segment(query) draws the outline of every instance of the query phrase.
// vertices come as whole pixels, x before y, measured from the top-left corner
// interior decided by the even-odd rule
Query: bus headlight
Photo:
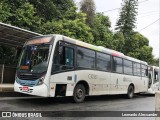
[[[43,75],[39,80],[38,85],[42,85],[45,78],[45,75]]]

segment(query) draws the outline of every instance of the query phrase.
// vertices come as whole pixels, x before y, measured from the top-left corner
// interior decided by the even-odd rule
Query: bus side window
[[[113,56],[112,59],[112,71],[118,73],[123,73],[123,65],[122,58],[117,57]]]
[[[52,69],[52,73],[69,70],[74,68],[74,49],[69,47],[64,46],[60,44],[57,44],[54,54]]]

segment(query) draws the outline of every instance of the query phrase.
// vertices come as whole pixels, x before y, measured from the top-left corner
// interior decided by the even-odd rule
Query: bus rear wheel
[[[134,88],[131,84],[128,88],[127,94],[127,98],[131,99],[132,97],[133,99],[134,93]]]
[[[74,102],[79,103],[83,102],[85,98],[85,95],[86,91],[84,85],[80,84],[76,85],[76,86],[74,90],[73,97]]]

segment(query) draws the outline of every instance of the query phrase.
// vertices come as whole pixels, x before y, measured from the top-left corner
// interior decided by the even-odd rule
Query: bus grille
[[[34,75],[19,75],[19,77],[18,75],[19,79],[26,80],[35,80],[39,78],[38,76]]]

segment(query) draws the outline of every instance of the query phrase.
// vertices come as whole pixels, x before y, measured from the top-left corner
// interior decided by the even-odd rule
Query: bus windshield
[[[48,64],[50,52],[51,50],[51,46],[53,45],[47,44],[41,43],[43,44],[39,44],[33,45],[35,44],[27,45],[23,48],[22,55],[21,55],[18,67],[18,71],[23,72],[24,72],[41,73],[47,71]]]

